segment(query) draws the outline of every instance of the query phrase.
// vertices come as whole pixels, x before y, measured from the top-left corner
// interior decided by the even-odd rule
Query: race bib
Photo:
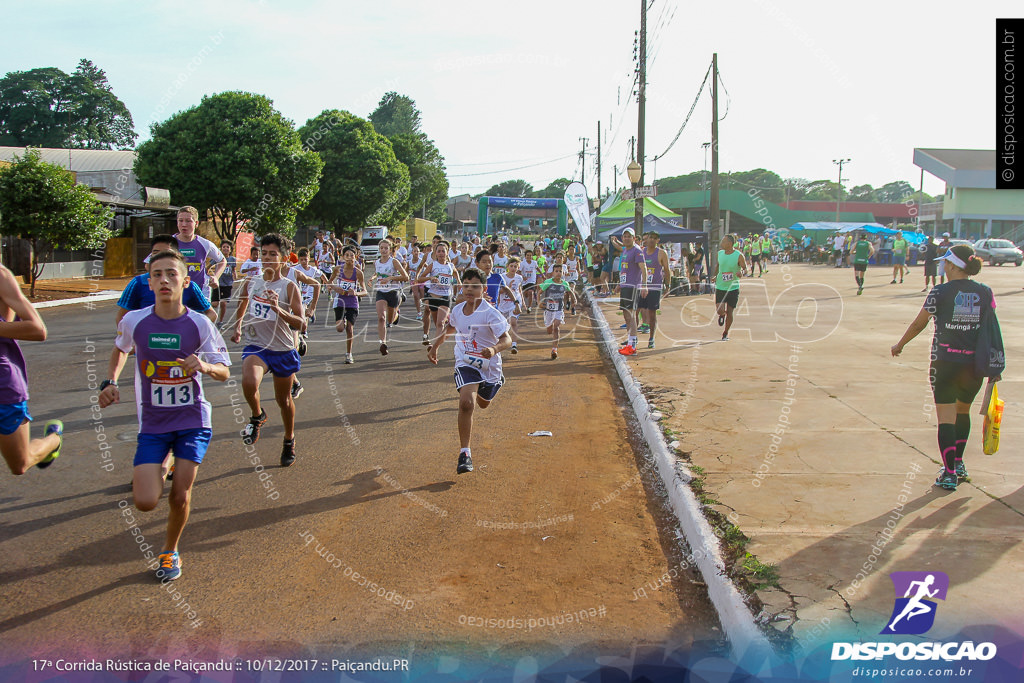
[[[186,374],[185,369],[176,361],[148,362],[145,371],[150,380],[150,403],[153,408],[170,408],[191,405],[196,401],[193,379]]]
[[[562,306],[560,302],[552,301],[546,303],[546,311],[556,312],[562,310]]]
[[[463,351],[459,364],[476,369],[483,374],[489,367],[491,360],[490,358],[484,358],[479,352],[469,352]]]
[[[619,276],[619,281],[620,285],[626,283],[626,275],[625,271],[620,271]]]
[[[449,275],[439,275],[437,284],[443,288],[447,288],[451,286],[452,282],[452,277]]]
[[[255,296],[250,300],[249,309],[249,315],[253,318],[264,321],[272,321],[276,320],[278,316],[274,306],[269,300],[259,296]]]
[[[724,282],[728,282],[733,280],[735,276],[735,274],[731,272],[724,272],[726,273],[722,273],[722,279]]]
[[[356,288],[356,283],[357,282],[353,281],[342,280],[338,282],[338,285],[343,292],[354,292]]]
[[[653,273],[649,273],[646,278],[646,283],[649,284],[653,284],[654,279],[654,275]]]

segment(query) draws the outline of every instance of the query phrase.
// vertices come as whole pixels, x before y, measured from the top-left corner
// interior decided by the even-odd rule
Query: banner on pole
[[[586,188],[581,182],[573,182],[566,189],[564,196],[564,200],[567,208],[574,220],[579,230],[581,237],[585,239],[591,236],[590,213],[589,201]]]

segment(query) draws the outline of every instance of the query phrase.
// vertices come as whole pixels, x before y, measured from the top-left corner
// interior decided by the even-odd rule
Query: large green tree
[[[292,122],[273,108],[271,100],[261,95],[243,92],[226,92],[202,98],[202,103],[151,127],[151,139],[139,145],[135,168],[140,184],[168,188],[175,204],[190,204],[213,213],[215,229],[220,238],[233,240],[242,224],[260,234],[276,231],[292,235],[297,212],[304,208],[316,194],[323,162],[316,152],[304,145]]]
[[[314,150],[323,160],[324,165],[320,188],[303,214],[303,218],[333,229],[353,229],[375,224],[393,226],[406,217],[410,186],[409,169],[397,158],[389,140],[377,132],[370,122],[346,111],[326,110],[310,120],[298,131],[307,148]]]
[[[410,192],[407,201],[400,210],[404,217],[418,213],[423,217],[437,221],[445,221],[447,214],[445,203],[449,189],[443,157],[429,137],[421,130],[420,113],[414,101],[409,97],[392,91],[385,94],[369,118],[376,131],[390,139],[397,158],[408,167],[410,178]]]
[[[565,191],[572,181],[563,177],[551,181],[545,188],[536,191],[531,194],[538,198],[556,198],[560,199],[564,197]]]
[[[10,72],[0,79],[0,144],[14,146],[65,147],[99,149],[131,149],[137,136],[131,115],[124,103],[114,95],[104,72],[87,59],[82,59],[73,74],[67,74],[58,68],[50,67],[21,72]]]
[[[31,285],[30,295],[34,296],[36,281],[55,248],[74,250],[100,247],[113,235],[108,226],[113,216],[112,210],[103,206],[86,186],[77,184],[72,174],[61,167],[41,161],[38,151],[30,150],[23,157],[17,158],[11,166],[0,168],[0,210],[3,216],[4,233],[27,240],[31,246],[31,256],[25,267],[16,267],[16,271],[30,279]]]
[[[532,196],[534,191],[533,186],[524,180],[519,179],[509,180],[494,185],[484,192],[482,196],[517,197],[519,198]]]

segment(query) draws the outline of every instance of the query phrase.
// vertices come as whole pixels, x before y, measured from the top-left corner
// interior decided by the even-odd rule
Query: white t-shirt
[[[500,353],[489,359],[484,359],[480,354],[482,349],[494,346],[502,335],[509,330],[510,324],[500,312],[486,301],[482,301],[471,315],[464,314],[465,302],[460,303],[450,312],[449,323],[456,329],[455,342],[455,365],[475,368],[479,371],[483,381],[496,382],[500,380],[502,363]]]
[[[405,246],[401,246],[396,249],[394,254],[398,259],[404,263],[408,260],[408,250]]]
[[[536,284],[539,271],[539,263],[535,260],[530,261],[526,260],[523,260],[520,265],[520,272],[523,276],[525,283]]]
[[[505,286],[512,291],[519,300],[522,298],[521,287],[524,281],[523,275],[517,273],[514,277],[510,277],[506,274],[502,274],[502,279]],[[504,313],[514,310],[517,301],[509,297],[508,293],[499,288],[499,293],[498,310]]]
[[[577,282],[579,275],[579,260],[566,260],[563,267],[566,282]]]
[[[495,254],[493,257],[493,272],[502,275],[505,273],[508,263],[509,258],[507,255],[502,257]]]
[[[252,277],[260,274],[262,270],[262,265],[260,259],[254,260],[248,260],[240,266],[240,273],[242,277]]]
[[[289,279],[293,279],[293,281],[297,281],[292,271],[297,271],[301,272],[308,277],[319,281],[325,275],[322,271],[316,267],[311,265],[306,267],[301,266],[301,264],[294,264],[289,272]],[[298,283],[300,287],[300,291],[303,302],[308,304],[312,300],[313,294],[313,286],[306,283]]]
[[[431,296],[443,298],[451,297],[454,280],[453,274],[455,270],[454,265],[450,263],[442,264],[436,261],[431,263],[430,277],[435,277],[439,278],[439,282],[430,282],[426,283],[429,292]]]
[[[383,292],[397,291],[401,285],[395,282],[381,284],[380,279],[388,277],[394,277],[398,275],[398,271],[395,265],[395,259],[392,257],[385,262],[378,260],[375,264],[375,271],[378,277],[376,287],[376,291]]]
[[[841,235],[835,237],[833,241],[834,246],[834,250],[842,250],[844,245],[845,238]]]

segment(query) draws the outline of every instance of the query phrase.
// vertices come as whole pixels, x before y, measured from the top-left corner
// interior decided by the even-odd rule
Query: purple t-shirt
[[[643,250],[635,245],[628,249],[623,249],[620,260],[620,285],[635,287],[640,286],[641,272],[640,264],[645,263]]]
[[[126,354],[135,348],[137,361],[135,386],[140,428],[138,433],[159,434],[180,430],[212,427],[210,403],[204,397],[201,374],[188,375],[178,360],[197,353],[206,363],[231,365],[222,335],[207,317],[189,309],[184,315],[172,320],[165,320],[155,314],[154,307],[150,307],[128,312],[119,323],[115,346]]]
[[[195,282],[205,294],[210,291],[210,285],[206,271],[207,258],[216,263],[224,260],[224,256],[213,242],[195,234],[193,240],[187,242],[175,235],[179,250],[185,258],[188,268],[188,274],[192,282]]]
[[[0,404],[9,405],[27,401],[29,397],[26,364],[20,347],[16,340],[5,337],[0,337]],[[1,315],[0,321],[7,322]]]

